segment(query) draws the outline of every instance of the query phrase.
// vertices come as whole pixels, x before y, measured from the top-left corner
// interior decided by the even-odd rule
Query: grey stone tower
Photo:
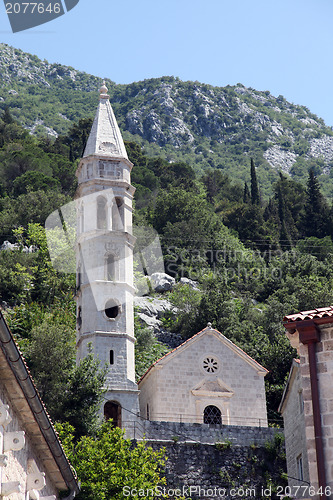
[[[108,90],[104,83],[100,90],[100,100],[85,151],[77,170],[78,183],[77,196],[77,247],[76,252],[77,274],[77,361],[86,356],[90,348],[103,365],[107,364],[107,391],[102,411],[107,418],[112,418],[116,425],[130,429],[138,411],[138,390],[135,382],[133,289],[133,248],[135,239],[132,235],[132,204],[135,188],[131,186],[130,176],[132,165],[128,158],[122,137],[109,101]]]

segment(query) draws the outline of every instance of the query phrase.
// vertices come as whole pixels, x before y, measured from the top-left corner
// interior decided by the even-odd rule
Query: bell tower
[[[78,179],[77,200],[77,245],[76,249],[77,281],[77,361],[88,355],[89,348],[100,361],[102,366],[107,365],[107,390],[102,411],[106,418],[113,418],[115,425],[126,428],[126,422],[134,420],[138,410],[138,390],[135,381],[133,288],[133,250],[135,239],[132,234],[132,205],[135,188],[131,186],[130,175],[133,164],[129,161],[121,134],[109,101],[108,90],[104,82],[100,92],[99,104],[83,157],[80,162],[76,174]]]

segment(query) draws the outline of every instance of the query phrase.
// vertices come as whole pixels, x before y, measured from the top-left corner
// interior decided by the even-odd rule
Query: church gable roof
[[[215,329],[214,329],[208,324],[206,328],[205,328],[165,355],[159,359],[154,363],[151,366],[140,379],[138,382],[139,385],[142,381],[155,366],[159,365],[160,368],[166,363],[170,361],[179,353],[188,348],[192,346],[198,340],[205,335],[213,335],[221,342],[232,351],[241,358],[259,373],[265,376],[269,371],[261,365],[226,337],[222,333]]]
[[[86,146],[83,157],[92,156],[100,156],[112,158],[125,158],[128,162],[128,158],[124,143],[112,108],[107,94],[108,88],[103,84],[100,90],[100,100],[92,127]]]

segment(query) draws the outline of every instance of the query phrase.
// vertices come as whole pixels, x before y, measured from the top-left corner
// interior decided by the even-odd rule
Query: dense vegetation
[[[287,313],[329,305],[333,299],[332,284],[332,211],[322,194],[313,171],[309,172],[307,188],[282,174],[273,186],[273,196],[264,203],[260,195],[260,181],[253,161],[248,164],[251,183],[243,185],[232,182],[228,176],[217,169],[208,170],[203,176],[196,177],[191,166],[184,163],[170,163],[160,158],[147,158],[136,143],[127,143],[128,154],[135,166],[131,180],[136,187],[135,220],[137,225],[153,226],[159,233],[165,260],[165,271],[178,279],[183,276],[199,281],[200,292],[180,284],[167,296],[178,308],[179,312],[176,318],[171,315],[163,320],[167,328],[187,338],[206,326],[208,321],[271,371],[266,378],[269,416],[275,418],[284,382],[294,354],[283,334],[281,319]],[[81,368],[75,368],[74,357],[75,314],[74,310],[75,276],[68,274],[60,274],[52,266],[48,254],[43,224],[50,212],[70,200],[76,188],[75,170],[91,125],[87,119],[74,126],[67,136],[61,136],[56,140],[38,139],[30,135],[15,121],[7,110],[3,115],[0,124],[1,161],[0,238],[16,244],[15,250],[0,251],[0,295],[10,326],[18,339],[51,414],[56,420],[69,421],[80,435],[90,432],[95,424],[91,414],[88,418],[86,409],[73,400],[77,397],[71,387],[77,386]],[[153,338],[138,326],[138,376],[163,350]],[[82,398],[90,401],[91,408],[95,408],[99,401],[101,377],[91,359],[89,367],[95,381],[90,388],[82,381]],[[66,357],[62,357],[64,378],[55,372],[47,378],[43,366],[52,344],[55,356],[66,344]],[[51,383],[54,390],[43,391],[45,386]]]

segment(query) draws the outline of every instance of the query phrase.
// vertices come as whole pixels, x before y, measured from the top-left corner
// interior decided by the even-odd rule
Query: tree
[[[58,420],[62,422],[68,422],[74,426],[76,438],[86,435],[92,435],[96,430],[99,423],[99,417],[98,412],[102,403],[107,368],[101,369],[99,361],[95,359],[91,351],[85,358],[80,361],[79,365],[75,367],[69,378],[63,402],[59,412]]]
[[[243,199],[243,203],[249,203],[251,199],[250,193],[247,183],[245,183],[244,186]]]
[[[162,473],[165,462],[164,450],[154,451],[143,442],[136,443],[133,447],[131,440],[124,439],[124,432],[118,428],[114,428],[111,420],[103,423],[95,436],[84,436],[74,446],[73,428],[68,425],[56,426],[70,463],[74,466],[81,484],[81,490],[78,496],[78,500],[122,500],[126,498],[155,498],[156,494],[152,493],[158,485],[165,484]],[[129,494],[136,489],[136,494]]]
[[[251,157],[251,201],[253,205],[259,205],[260,203],[260,199],[258,183],[256,173],[256,171],[253,159]]]
[[[168,352],[168,349],[166,345],[158,341],[151,329],[142,327],[137,317],[135,319],[135,336],[136,340],[135,349],[135,364],[136,378],[139,379],[148,369],[154,362]]]
[[[5,124],[10,124],[14,122],[14,120],[10,112],[10,110],[8,106],[5,106],[3,116],[2,114],[1,118]]]
[[[99,362],[94,359],[91,353],[75,367],[75,332],[71,325],[67,326],[68,322],[65,314],[59,317],[56,312],[53,316],[48,312],[41,324],[33,328],[28,341],[24,342],[21,346],[41,397],[54,421],[63,422],[67,421],[75,427],[75,436],[79,437],[86,434],[91,434],[96,430],[97,422],[97,413],[101,403],[105,378],[105,370],[101,368]]]
[[[52,417],[57,421],[59,417],[60,409],[63,405],[68,382],[74,367],[75,361],[75,336],[74,332],[71,328],[57,322],[50,316],[44,319],[44,322],[32,330],[30,343],[27,345],[24,353],[27,358],[28,364],[42,399]]]
[[[329,231],[329,225],[330,211],[326,201],[321,193],[319,183],[314,173],[313,168],[309,172],[309,176],[307,185],[305,207],[305,212],[302,226],[304,235],[309,237],[314,236],[318,238],[321,238],[327,235]]]

